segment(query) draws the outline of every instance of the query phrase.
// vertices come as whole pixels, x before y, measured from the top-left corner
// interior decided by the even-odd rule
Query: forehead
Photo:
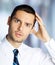
[[[19,10],[19,11],[16,12],[15,17],[16,17],[20,19],[28,20],[32,21],[30,20],[34,20],[35,16],[33,14],[29,13],[28,13],[24,11]]]

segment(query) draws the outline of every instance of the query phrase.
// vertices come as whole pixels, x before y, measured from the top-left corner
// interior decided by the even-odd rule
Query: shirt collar
[[[5,53],[9,55],[9,54],[13,54],[13,52],[12,52],[15,48],[10,44],[6,38],[6,37],[2,40],[3,46],[3,50],[4,48]],[[17,48],[19,52],[19,55],[22,56],[24,52],[25,48],[25,43],[24,45],[23,41],[19,48]]]

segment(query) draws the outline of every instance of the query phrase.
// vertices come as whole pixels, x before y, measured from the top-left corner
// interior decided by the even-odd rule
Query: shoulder
[[[2,41],[0,41],[0,47],[1,49],[4,45],[4,42]]]
[[[2,45],[2,44],[1,40],[0,43],[0,49]]]
[[[38,62],[47,61],[45,60],[49,58],[49,55],[46,53],[40,48],[33,48],[26,45],[25,44],[25,49],[24,50],[26,51],[23,51],[27,54],[25,55],[29,55],[29,58],[30,56],[35,63],[36,59]]]
[[[40,48],[33,48],[25,44],[24,45],[24,51],[26,51],[26,52],[36,55],[34,54],[39,55],[41,54],[42,56],[44,53],[42,49]]]

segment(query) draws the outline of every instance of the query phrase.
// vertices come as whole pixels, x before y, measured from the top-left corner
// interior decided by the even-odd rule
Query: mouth
[[[22,35],[20,32],[15,32],[16,37],[20,38]]]

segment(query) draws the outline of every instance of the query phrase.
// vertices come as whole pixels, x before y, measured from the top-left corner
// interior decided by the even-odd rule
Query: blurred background
[[[13,10],[15,6],[23,4],[27,4],[33,7],[35,10],[42,18],[46,28],[50,36],[55,39],[55,0],[0,0],[0,40],[2,40],[6,35],[8,31],[8,29],[7,20]],[[44,52],[48,52],[47,51],[44,45],[42,44],[43,42],[33,35],[29,35],[29,36],[25,42],[25,44],[26,44],[32,47],[38,47],[42,48]]]

